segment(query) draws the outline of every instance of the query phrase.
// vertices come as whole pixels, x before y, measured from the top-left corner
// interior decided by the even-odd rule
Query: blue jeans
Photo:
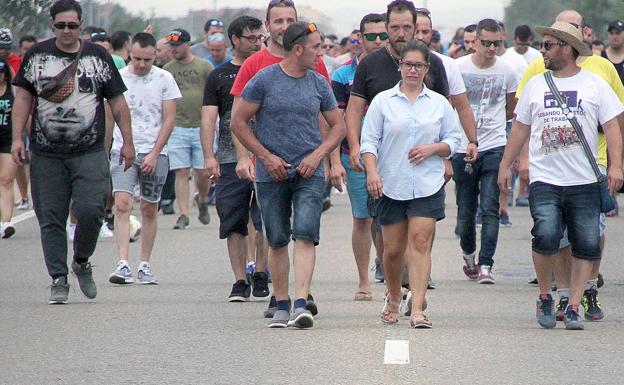
[[[306,240],[311,241],[318,245],[320,238],[320,222],[323,196],[325,189],[325,183],[324,178],[316,176],[304,178],[297,174],[282,182],[256,182],[257,201],[260,207],[263,223],[265,227],[268,244],[273,248],[278,248],[288,245],[292,234],[292,240]],[[291,215],[292,217],[292,229],[291,226]]]
[[[472,174],[465,172],[466,163],[464,160],[465,154],[457,154],[453,156],[452,161],[454,172],[454,180],[457,186],[456,203],[458,207],[457,219],[461,250],[466,254],[473,254],[476,250],[476,230],[475,217],[478,203],[480,203],[483,222],[481,230],[481,245],[478,262],[479,265],[493,266],[493,258],[496,250],[499,228],[499,199],[500,191],[497,183],[499,166],[504,152],[504,146],[480,152],[477,160],[472,166]]]
[[[534,252],[545,255],[554,255],[559,251],[560,241],[563,236],[564,228],[567,227],[568,235],[572,248],[572,256],[588,260],[600,260],[600,194],[598,185],[594,183],[585,185],[561,187],[540,182],[533,182],[529,187],[529,199],[530,209],[534,224],[531,232],[533,236],[532,247]]]

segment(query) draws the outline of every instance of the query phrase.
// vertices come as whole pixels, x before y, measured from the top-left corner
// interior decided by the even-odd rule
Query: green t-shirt
[[[126,64],[123,58],[119,56],[112,54],[113,62],[114,62],[117,69],[121,69],[125,67],[126,65]]]
[[[186,64],[173,60],[166,64],[163,68],[171,73],[176,81],[183,98],[177,101],[175,127],[200,127],[201,117],[201,112],[203,101],[203,94],[208,74],[213,70],[213,66],[207,61],[197,57],[193,57],[192,61]]]

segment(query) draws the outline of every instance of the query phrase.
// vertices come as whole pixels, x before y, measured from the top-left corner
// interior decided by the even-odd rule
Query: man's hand
[[[512,182],[512,174],[510,169],[505,167],[500,167],[498,177],[498,185],[501,193],[508,195],[511,195],[513,191]]]
[[[11,148],[11,152],[13,161],[18,165],[22,165],[24,164],[26,155],[25,154],[25,146],[23,141],[21,140],[13,140]]]
[[[152,152],[151,152],[145,156],[142,161],[140,167],[142,173],[149,175],[154,175],[156,170],[157,162],[159,154],[156,154]]]
[[[322,158],[318,156],[315,152],[312,152],[302,160],[297,168],[298,173],[305,178],[309,178],[313,176],[318,168]]]
[[[623,172],[621,168],[615,167],[609,167],[607,175],[608,175],[608,182],[609,192],[612,196],[618,193],[622,186],[624,179]]]
[[[292,165],[287,163],[281,158],[275,155],[271,154],[267,158],[263,163],[267,171],[270,175],[275,181],[281,181],[286,180],[288,176],[286,170],[287,167],[292,167]]]
[[[236,167],[236,173],[240,179],[251,181],[253,182],[255,179],[255,167],[252,161],[247,157],[241,157],[238,161]]]
[[[339,164],[333,164],[330,170],[330,182],[338,191],[343,192],[343,188],[346,175],[346,171],[342,164],[338,163]]]
[[[220,166],[216,156],[212,155],[207,155],[204,159],[204,166],[205,174],[207,178],[216,178],[220,177]]]
[[[475,163],[478,157],[478,149],[475,143],[469,143],[466,148],[466,157],[464,158],[465,162],[470,163]]]
[[[367,189],[372,198],[377,199],[381,197],[383,193],[383,186],[382,179],[376,171],[368,171],[367,174]]]
[[[349,151],[349,162],[351,166],[355,171],[364,172],[365,170],[361,162],[360,157],[360,149],[359,147],[355,148],[351,147]]]
[[[120,150],[119,165],[124,164],[124,171],[130,168],[133,164],[136,158],[136,155],[134,146],[131,142],[129,143],[124,141],[124,142]]]

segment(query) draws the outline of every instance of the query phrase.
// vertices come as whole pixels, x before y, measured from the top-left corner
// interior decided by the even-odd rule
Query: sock
[[[568,288],[558,288],[557,292],[559,296],[560,300],[561,299],[565,297],[565,298],[569,298],[570,294],[570,289]]]
[[[587,281],[587,282],[585,290],[593,290],[591,289],[597,290],[597,283],[598,279],[596,278],[597,279],[592,279]]]
[[[140,270],[142,270],[150,267],[150,266],[149,262],[143,261],[141,261],[138,268]]]
[[[277,310],[280,310],[289,311],[289,301],[287,300],[279,300],[281,301],[277,301]]]
[[[300,299],[296,299],[294,303],[294,308],[304,308],[307,302],[307,300],[302,298],[298,298]]]

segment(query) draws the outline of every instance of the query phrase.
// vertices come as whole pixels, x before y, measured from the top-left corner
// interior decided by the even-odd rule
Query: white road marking
[[[13,217],[11,221],[14,224],[16,224],[27,220],[35,216],[35,214],[34,210],[29,210],[29,211]]]
[[[409,340],[386,340],[385,345],[384,364],[390,365],[395,364],[402,365],[410,363],[409,354]]]

